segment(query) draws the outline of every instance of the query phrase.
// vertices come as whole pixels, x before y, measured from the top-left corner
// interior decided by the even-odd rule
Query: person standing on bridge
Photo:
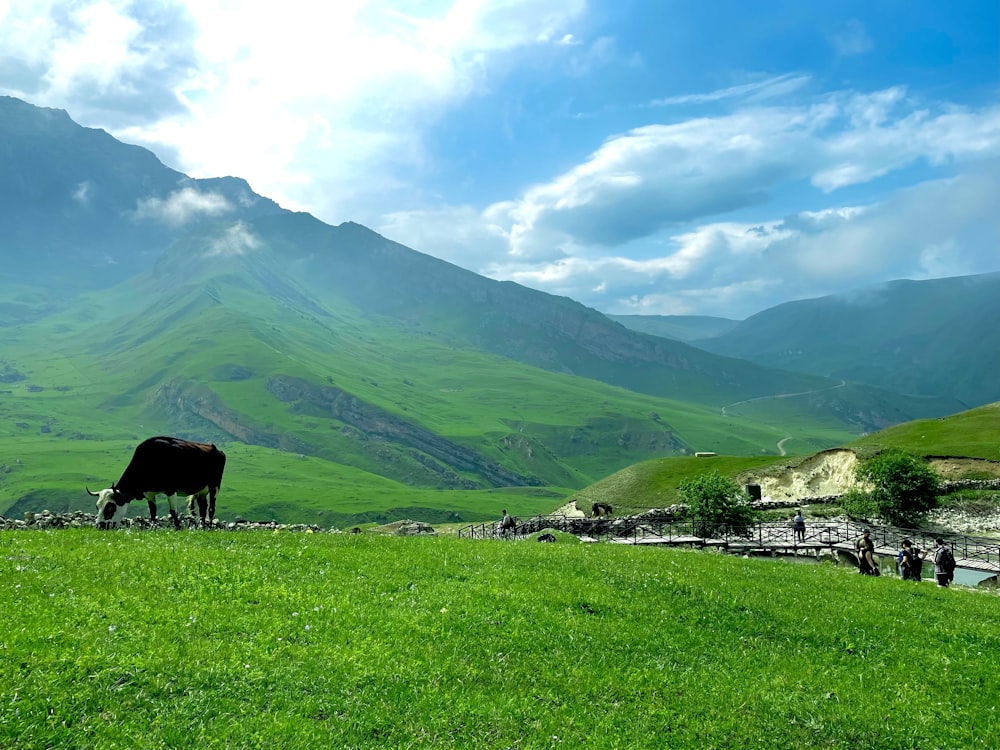
[[[863,575],[870,575],[879,576],[880,572],[874,560],[874,543],[870,537],[870,529],[864,529],[861,537],[856,542],[856,550],[858,555],[859,569],[859,573]]]
[[[502,509],[502,517],[499,523],[499,527],[501,536],[508,536],[512,535],[515,527],[515,519],[509,515],[507,509]]]
[[[794,538],[796,542],[805,542],[806,523],[801,509],[798,509],[797,514],[794,516],[792,524],[794,533]]]
[[[937,581],[938,587],[948,587],[954,579],[954,571],[956,566],[956,562],[952,551],[946,546],[945,542],[942,538],[938,538],[934,541],[936,546],[933,558],[934,566],[934,571]]]

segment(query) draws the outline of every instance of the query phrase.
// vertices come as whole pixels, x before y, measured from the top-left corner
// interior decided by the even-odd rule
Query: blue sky
[[[485,275],[570,297],[609,313],[714,315],[741,318],[785,301],[841,292],[898,278],[922,279],[1000,270],[1000,4],[993,0],[678,2],[666,0],[272,1],[202,0],[177,2],[0,0],[0,92],[68,112],[76,121],[152,149],[166,164],[196,177],[243,176],[257,192],[333,224],[352,219],[416,249]],[[206,194],[206,210],[219,204]]]

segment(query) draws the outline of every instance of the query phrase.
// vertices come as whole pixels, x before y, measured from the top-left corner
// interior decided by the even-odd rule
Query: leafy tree
[[[937,508],[940,489],[938,477],[925,461],[913,455],[895,449],[883,452],[859,463],[855,473],[858,480],[868,486],[868,490],[853,490],[841,499],[841,505],[849,515],[857,517],[877,516],[892,525],[906,527],[918,527],[929,512]]]
[[[745,531],[757,518],[757,511],[752,507],[750,498],[743,489],[733,481],[721,475],[716,469],[707,473],[681,483],[679,487],[679,491],[688,509],[688,514],[693,520],[694,533],[700,536],[710,536],[732,530],[739,532]]]

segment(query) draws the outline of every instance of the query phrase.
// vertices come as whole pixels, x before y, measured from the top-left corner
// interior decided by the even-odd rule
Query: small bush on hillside
[[[733,481],[721,475],[716,469],[707,473],[681,483],[678,489],[688,508],[688,514],[693,520],[695,534],[706,537],[722,533],[728,530],[744,531],[756,521],[758,515],[751,505],[750,497],[742,488]]]
[[[918,457],[896,450],[889,450],[862,461],[855,470],[858,480],[872,489],[868,490],[853,490],[841,497],[840,504],[848,515],[857,518],[878,517],[892,525],[906,527],[918,527],[929,512],[938,507],[938,498],[940,491],[938,477],[927,463]]]

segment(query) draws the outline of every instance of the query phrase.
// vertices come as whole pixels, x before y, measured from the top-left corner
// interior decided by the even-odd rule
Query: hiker
[[[859,573],[863,575],[868,575],[879,576],[880,572],[874,560],[874,544],[870,537],[870,529],[864,529],[861,537],[856,542],[856,550],[858,554],[859,569]]]
[[[805,534],[806,526],[804,517],[800,508],[797,512],[793,519],[792,525],[794,533],[794,537],[795,541],[805,541]]]
[[[506,536],[514,531],[515,523],[515,519],[509,515],[507,509],[502,509],[502,517],[499,523],[499,528],[502,536]]]
[[[938,587],[948,587],[954,579],[954,570],[956,566],[956,562],[952,551],[946,546],[945,542],[942,538],[938,538],[934,541],[936,546],[933,558],[934,566],[934,571],[937,581]]]
[[[912,543],[909,539],[903,539],[901,543],[901,548],[897,555],[897,564],[902,580],[919,580],[919,578],[914,578],[915,561]]]
[[[912,560],[913,566],[911,570],[911,580],[918,581],[922,581],[922,571],[923,561],[926,555],[925,551],[914,545],[911,548],[913,558]]]

